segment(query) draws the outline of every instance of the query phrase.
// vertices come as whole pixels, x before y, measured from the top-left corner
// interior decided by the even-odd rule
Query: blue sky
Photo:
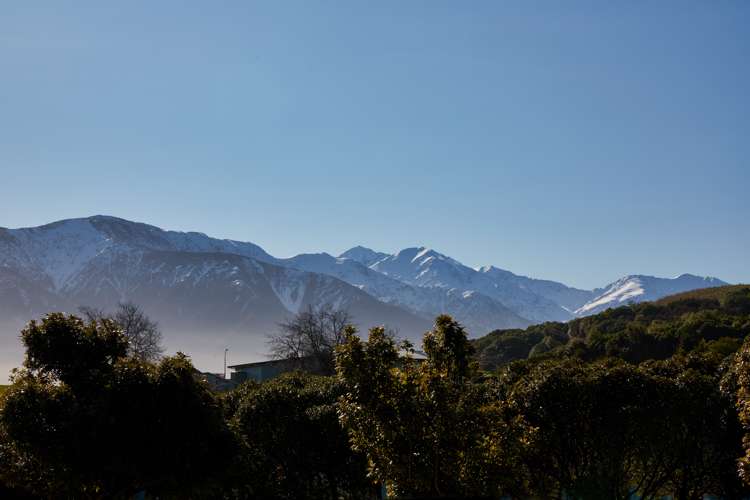
[[[426,244],[471,265],[493,264],[520,273],[586,287],[600,286],[629,272],[670,276],[685,272],[714,275],[733,282],[750,281],[750,2],[352,2],[176,2],[10,2],[0,7],[0,227],[30,226],[70,217],[107,213],[170,228],[253,241],[278,257],[318,250],[336,254],[357,243],[386,251]]]

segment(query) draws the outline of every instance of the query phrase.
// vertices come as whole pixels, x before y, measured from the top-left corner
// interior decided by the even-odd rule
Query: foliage
[[[498,331],[470,343],[463,328],[448,316],[440,316],[422,341],[427,360],[415,360],[410,343],[399,344],[382,328],[372,328],[364,341],[339,317],[326,326],[325,312],[309,310],[291,321],[287,339],[300,360],[317,356],[324,365],[335,350],[336,377],[295,372],[261,384],[249,382],[218,398],[199,380],[184,354],[151,363],[134,354],[120,327],[106,317],[87,322],[57,313],[30,324],[20,335],[27,349],[24,365],[0,399],[0,497],[127,498],[141,489],[158,498],[374,498],[377,486],[385,483],[390,495],[405,498],[485,497],[597,499],[601,498],[696,499],[706,495],[746,499],[750,494],[750,339],[750,287],[729,287],[721,291],[623,307],[567,323],[547,323],[522,330]]]
[[[0,424],[8,447],[16,482],[39,494],[83,498],[126,498],[143,489],[162,496],[192,497],[222,466],[223,458],[231,449],[230,435],[213,394],[194,377],[194,369],[186,356],[179,354],[154,365],[126,356],[127,342],[121,332],[106,320],[87,323],[73,316],[50,314],[39,323],[32,321],[21,335],[27,349],[24,369],[16,374],[13,385],[4,396]]]
[[[739,474],[745,484],[750,485],[750,340],[746,340],[741,349],[736,355],[733,366],[733,372],[734,378],[732,387],[728,389],[730,392],[734,389],[736,396],[736,406],[739,418],[744,430],[742,441],[744,449],[744,453],[742,457],[739,461]]]
[[[534,355],[540,355],[561,344],[566,342],[567,324],[553,322],[549,322],[538,325],[532,325],[526,329],[496,330],[472,342],[477,354],[476,358],[482,368],[486,370],[492,370],[518,359],[525,359]]]
[[[367,478],[364,458],[350,449],[346,432],[338,422],[337,400],[343,391],[342,385],[332,378],[294,372],[262,384],[248,382],[224,397],[224,402],[230,424],[242,445],[240,456],[233,471],[232,488],[236,497],[273,498],[285,499],[308,498],[312,499],[365,498],[374,495],[375,485]]]
[[[546,359],[572,357],[586,361],[614,357],[633,363],[638,363],[648,360],[666,359],[676,354],[710,351],[728,355],[733,354],[750,331],[750,287],[744,286],[721,287],[683,294],[653,303],[634,304],[604,311],[598,314],[564,323],[548,323],[530,326],[525,330],[497,330],[473,342],[477,350],[476,358],[483,369],[492,370],[516,360],[540,356]]]
[[[564,491],[571,498],[630,498],[635,491],[642,498],[656,498],[671,494],[675,499],[701,498],[705,493],[733,498],[745,493],[731,469],[739,452],[739,427],[730,397],[719,389],[719,370],[716,356],[695,356],[651,363],[638,367],[615,360],[584,364],[568,360],[548,360],[537,364],[528,371],[506,381],[510,385],[508,402],[536,431],[532,446],[523,458],[535,495],[560,499]]]
[[[476,369],[470,362],[471,346],[462,327],[446,315],[436,318],[435,328],[425,335],[424,344],[427,360],[420,364],[409,358],[399,360],[397,343],[381,328],[371,328],[367,342],[360,341],[353,329],[347,330],[345,343],[337,350],[337,374],[347,388],[341,402],[341,420],[349,430],[352,448],[366,455],[370,465],[370,474],[376,480],[387,484],[390,495],[411,497],[449,497],[496,496],[519,485],[511,485],[514,446],[521,442],[514,437],[521,434],[522,423],[505,419],[501,405],[497,404],[489,387],[475,380]]]

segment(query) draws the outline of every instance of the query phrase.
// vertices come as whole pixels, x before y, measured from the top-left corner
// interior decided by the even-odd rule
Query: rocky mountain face
[[[253,243],[213,238],[201,233],[166,231],[156,227],[107,216],[65,220],[34,228],[0,229],[0,342],[17,366],[19,359],[18,329],[29,319],[56,310],[74,312],[82,305],[111,309],[120,301],[134,300],[163,325],[168,349],[193,353],[199,366],[221,366],[224,347],[232,347],[234,360],[259,360],[267,351],[267,335],[277,332],[278,323],[305,308],[330,304],[349,311],[362,330],[383,323],[407,338],[418,340],[437,314],[449,313],[463,323],[474,337],[499,328],[516,328],[549,320],[563,321],[631,301],[652,300],[668,294],[725,283],[716,279],[684,275],[672,280],[642,276],[628,276],[604,288],[590,291],[573,288],[557,282],[525,277],[491,266],[474,269],[436,251],[422,247],[407,248],[392,255],[357,246],[336,257],[326,254],[303,254],[287,259],[275,258]]]

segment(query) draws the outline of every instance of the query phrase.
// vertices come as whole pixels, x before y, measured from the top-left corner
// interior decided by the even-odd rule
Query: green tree
[[[676,356],[668,360],[645,363],[638,370],[669,388],[659,399],[647,398],[648,403],[667,425],[652,441],[642,443],[666,451],[663,456],[669,466],[670,473],[666,490],[677,500],[702,499],[706,494],[726,498],[746,498],[750,490],[742,486],[735,471],[736,459],[742,454],[741,441],[741,428],[731,392],[721,389],[726,366],[721,353],[692,353],[687,356]]]
[[[21,335],[27,350],[24,368],[17,374],[0,411],[0,426],[15,460],[12,465],[25,479],[27,488],[42,494],[83,498],[126,498],[141,490],[165,497],[194,497],[220,472],[231,449],[232,441],[218,404],[210,390],[193,375],[195,371],[187,357],[180,354],[153,365],[126,356],[127,343],[119,329],[111,327],[106,320],[87,323],[73,316],[50,314],[39,323],[32,321]]]
[[[292,499],[302,498],[335,500],[341,498],[363,499],[374,496],[376,490],[373,481],[368,479],[364,457],[351,450],[346,432],[339,423],[337,401],[344,389],[334,378],[294,372],[262,384],[248,382],[224,397],[230,424],[242,445],[240,459],[234,467],[231,488],[237,497]]]
[[[750,485],[750,340],[746,339],[741,350],[737,353],[733,364],[733,368],[736,378],[736,406],[739,418],[744,430],[744,435],[742,439],[744,454],[739,461],[739,474],[742,480],[746,485]]]
[[[570,497],[584,499],[611,498],[629,499],[636,493],[642,498],[658,498],[665,494],[677,499],[697,499],[710,494],[736,499],[746,493],[732,473],[733,464],[739,453],[739,425],[729,397],[719,387],[720,355],[697,355],[653,362],[640,366],[630,365],[618,360],[606,360],[591,364],[583,364],[570,360],[549,360],[527,368],[512,366],[514,374],[509,381],[508,404],[536,429],[532,443],[523,459],[536,495],[551,498]]]
[[[608,367],[601,365],[594,367],[571,362],[547,362],[539,364],[529,373],[518,380],[509,395],[509,402],[537,431],[529,452],[524,458],[534,491],[538,495],[549,498],[562,498],[564,493],[573,498],[630,498],[632,488],[642,482],[643,496],[648,497],[666,481],[665,477],[648,477],[634,483],[628,471],[639,466],[638,461],[643,458],[637,446],[639,433],[648,434],[656,431],[638,424],[646,422],[647,409],[638,404],[646,384],[631,367],[623,366]],[[661,472],[651,469],[654,474]]]
[[[425,334],[423,346],[428,358],[421,364],[410,358],[399,359],[399,345],[381,328],[371,328],[367,342],[359,339],[352,328],[347,331],[346,341],[337,351],[337,373],[346,388],[340,410],[342,421],[349,430],[352,447],[368,456],[371,477],[387,485],[390,495],[411,497],[449,497],[496,496],[513,489],[519,478],[510,469],[514,462],[511,451],[520,445],[521,425],[515,420],[505,421],[502,409],[486,386],[476,379],[477,372],[471,361],[472,348],[462,327],[448,316],[439,316],[432,331]]]

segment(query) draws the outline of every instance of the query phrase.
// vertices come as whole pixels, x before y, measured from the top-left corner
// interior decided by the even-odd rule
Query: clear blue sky
[[[68,217],[109,214],[170,228],[253,241],[279,257],[310,251],[337,253],[357,243],[386,251],[426,244],[471,265],[494,264],[518,273],[559,280],[582,287],[600,286],[628,272],[669,276],[684,272],[714,275],[733,282],[750,279],[750,2],[528,2],[306,1],[232,2],[38,2],[4,1],[0,10],[0,227],[30,226]]]

